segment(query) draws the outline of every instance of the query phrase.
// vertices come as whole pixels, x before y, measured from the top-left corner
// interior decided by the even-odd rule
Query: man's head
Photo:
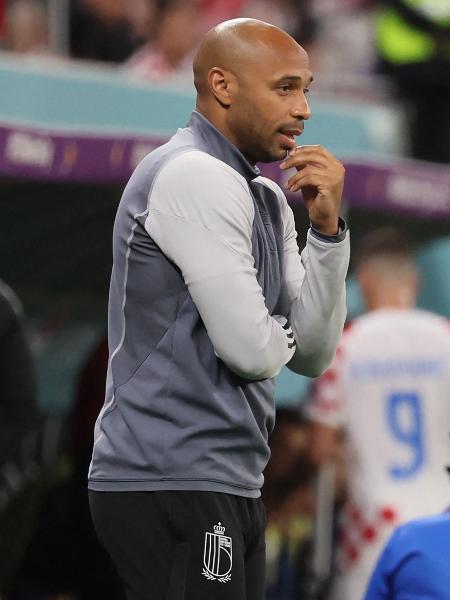
[[[303,121],[311,116],[305,95],[312,80],[307,53],[293,38],[279,28],[254,19],[235,19],[219,24],[205,35],[194,60],[194,80],[197,91],[197,109],[209,119],[252,163],[280,160],[286,156],[287,151],[295,146],[294,137],[303,131]]]
[[[368,235],[363,241],[357,253],[356,274],[367,308],[371,310],[382,308],[392,308],[407,309],[413,307],[417,296],[419,281],[418,273],[414,262],[412,250],[406,237],[396,229],[388,228],[375,231]]]

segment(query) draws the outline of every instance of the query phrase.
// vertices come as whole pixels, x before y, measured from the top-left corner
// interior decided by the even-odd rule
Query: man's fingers
[[[315,164],[325,168],[330,164],[330,160],[326,157],[319,153],[314,151],[298,151],[298,152],[284,160],[280,165],[281,169],[285,170],[293,167],[300,168],[305,165],[310,164]]]
[[[340,164],[338,160],[322,146],[299,146],[291,151],[286,159],[280,164],[280,168],[287,169],[294,167],[298,168],[304,165],[313,163],[325,167],[329,167],[334,164]]]
[[[330,157],[334,157],[333,156],[326,148],[321,145],[317,144],[311,144],[307,145],[299,145],[289,151],[289,155],[291,155],[301,151],[305,152],[306,151],[313,151],[318,152]]]
[[[297,191],[303,187],[308,186],[312,186],[316,187],[324,183],[324,176],[322,170],[316,167],[309,166],[300,172],[290,178],[286,184],[285,188],[292,192]]]
[[[285,185],[286,189],[290,189],[296,182],[303,178],[307,176],[311,176],[312,172],[316,173],[318,167],[312,165],[308,165],[303,167],[300,171],[298,171],[289,178]]]

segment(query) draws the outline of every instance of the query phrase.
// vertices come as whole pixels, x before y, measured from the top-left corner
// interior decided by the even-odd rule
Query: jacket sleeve
[[[294,356],[287,366],[294,372],[311,377],[316,377],[322,374],[330,364],[335,354],[343,329],[346,317],[346,297],[345,280],[349,263],[350,252],[349,233],[344,221],[340,220],[340,235],[330,237],[322,235],[311,228],[308,232],[306,246],[300,256],[297,243],[294,216],[281,189],[270,181],[270,186],[276,191],[280,201],[284,223],[284,276],[282,293],[285,297],[283,303],[289,307],[287,317],[291,325],[297,345]]]
[[[245,180],[229,166],[197,150],[190,150],[172,159],[158,174],[149,195],[148,213],[145,224],[148,233],[166,256],[175,263],[180,270],[195,305],[205,326],[217,356],[234,372],[247,379],[262,379],[275,376],[292,357],[295,350],[295,343],[285,317],[269,315],[260,286],[257,281],[251,242],[254,213],[253,203]]]

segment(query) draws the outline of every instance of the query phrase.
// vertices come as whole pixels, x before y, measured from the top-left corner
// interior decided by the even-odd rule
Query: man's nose
[[[311,116],[311,111],[309,107],[308,103],[304,95],[301,100],[297,100],[292,107],[291,112],[292,117],[299,119],[308,120]]]

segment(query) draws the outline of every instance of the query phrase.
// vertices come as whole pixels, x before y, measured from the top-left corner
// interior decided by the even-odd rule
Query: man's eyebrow
[[[297,75],[291,75],[287,74],[277,79],[277,84],[278,82],[287,81],[298,82],[302,82],[303,78]],[[307,85],[310,85],[313,81],[314,80],[312,74],[307,83]]]

